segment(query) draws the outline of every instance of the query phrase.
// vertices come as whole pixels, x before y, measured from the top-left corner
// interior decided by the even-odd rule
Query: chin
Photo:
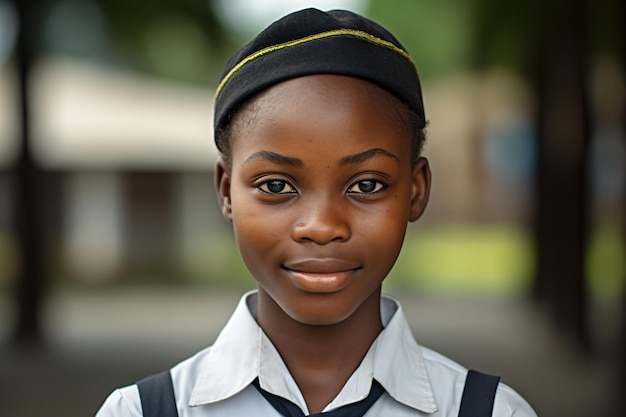
[[[292,319],[304,325],[311,326],[316,326],[320,327],[325,326],[333,326],[341,323],[345,321],[349,316],[349,315],[339,317],[335,316],[324,317],[319,315],[308,316],[300,315],[290,315]]]
[[[286,306],[282,309],[293,320],[305,325],[316,326],[330,326],[339,324],[350,318],[353,313],[358,309],[358,305],[347,309],[345,305],[337,306],[342,302],[313,302],[304,302],[297,306]]]

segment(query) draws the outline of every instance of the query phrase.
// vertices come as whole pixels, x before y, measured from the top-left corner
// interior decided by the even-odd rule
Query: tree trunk
[[[536,218],[537,263],[536,296],[548,305],[558,329],[581,346],[587,346],[588,334],[586,326],[587,308],[587,293],[584,272],[584,262],[587,244],[588,212],[587,170],[588,118],[585,93],[585,31],[584,0],[562,1],[550,23],[552,29],[540,49],[538,64],[538,165],[536,189]]]
[[[14,206],[13,215],[15,219],[15,234],[20,256],[20,268],[15,285],[16,295],[17,320],[14,338],[19,343],[39,344],[42,340],[41,309],[44,287],[44,244],[41,211],[42,174],[32,155],[29,100],[29,79],[36,49],[34,42],[36,26],[33,21],[33,2],[25,0],[16,1],[19,20],[18,45],[19,107],[21,136],[20,147],[13,174],[15,184],[13,197]]]

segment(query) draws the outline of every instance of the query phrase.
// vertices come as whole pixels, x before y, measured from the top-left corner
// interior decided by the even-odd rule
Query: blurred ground
[[[81,417],[93,415],[111,390],[168,367],[210,343],[236,306],[240,293],[199,289],[138,289],[106,290],[95,292],[57,290],[50,295],[46,310],[48,335],[45,349],[17,348],[8,344],[10,311],[7,294],[0,294],[0,347],[0,415],[4,417]],[[400,297],[419,342],[452,357],[466,366],[498,374],[531,402],[541,417],[610,417],[610,406],[618,392],[612,387],[611,358],[616,353],[607,348],[614,337],[610,327],[592,326],[599,331],[595,336],[594,355],[589,356],[575,351],[557,337],[538,308],[524,301],[508,298],[428,297],[405,293]],[[611,325],[615,312],[607,311],[597,314],[599,322]]]

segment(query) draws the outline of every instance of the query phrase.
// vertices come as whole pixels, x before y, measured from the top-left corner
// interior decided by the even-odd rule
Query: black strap
[[[169,370],[148,377],[137,382],[144,417],[178,417],[178,415],[171,376]]]
[[[491,417],[497,388],[501,377],[484,374],[473,370],[469,370],[466,379],[459,412],[459,417]]]

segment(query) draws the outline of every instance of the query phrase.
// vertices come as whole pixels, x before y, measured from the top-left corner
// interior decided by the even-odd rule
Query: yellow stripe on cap
[[[246,57],[236,65],[227,73],[219,84],[216,91],[215,98],[219,95],[224,86],[234,74],[247,64],[258,58],[273,52],[312,41],[333,37],[344,36],[362,39],[378,46],[386,48],[399,54],[409,61],[414,65],[412,58],[408,53],[394,44],[374,36],[366,32],[362,31],[347,29],[337,29],[312,35],[302,38],[267,47],[256,52]]]

